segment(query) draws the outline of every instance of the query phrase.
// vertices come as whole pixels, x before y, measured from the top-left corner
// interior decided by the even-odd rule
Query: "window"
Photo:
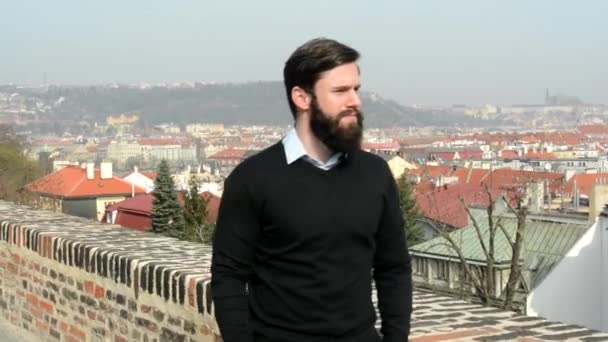
[[[435,278],[441,280],[448,280],[449,278],[449,263],[446,261],[437,261],[435,262],[436,266]]]
[[[427,271],[426,260],[422,258],[416,257],[413,258],[414,264],[414,273],[418,275],[426,275],[427,273]]]

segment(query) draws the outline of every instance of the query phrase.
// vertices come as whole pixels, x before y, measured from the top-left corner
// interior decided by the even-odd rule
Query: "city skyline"
[[[608,56],[608,49],[600,44],[608,26],[601,16],[608,8],[608,3],[593,1],[578,3],[562,1],[514,1],[506,3],[495,1],[472,1],[461,3],[430,1],[422,3],[389,1],[372,6],[362,1],[310,2],[297,7],[277,0],[262,3],[230,2],[215,4],[192,1],[180,1],[170,4],[138,1],[126,3],[111,1],[100,4],[26,1],[8,4],[0,15],[0,28],[5,34],[3,61],[0,65],[0,83],[31,84],[64,84],[151,83],[193,81],[217,83],[280,80],[284,61],[296,46],[308,39],[319,36],[334,38],[351,45],[361,51],[363,90],[372,91],[407,105],[496,104],[543,103],[546,88],[552,93],[578,96],[585,103],[607,103],[608,70],[603,66]]]

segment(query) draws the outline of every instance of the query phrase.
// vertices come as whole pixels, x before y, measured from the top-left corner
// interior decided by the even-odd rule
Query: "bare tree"
[[[461,281],[465,287],[473,287],[477,296],[484,305],[499,305],[509,309],[512,307],[513,298],[522,278],[520,258],[522,254],[524,232],[527,215],[527,207],[522,204],[522,195],[515,192],[515,198],[518,204],[516,209],[511,205],[510,198],[505,195],[494,196],[489,188],[485,186],[485,193],[488,197],[488,203],[485,208],[487,219],[487,232],[484,232],[480,223],[462,197],[459,200],[474,230],[481,249],[485,257],[485,264],[481,266],[471,264],[464,254],[462,247],[452,236],[453,229],[449,229],[448,225],[424,218],[418,219],[429,224],[435,232],[448,243],[442,242],[433,245],[443,245],[455,252],[459,259],[466,282]],[[503,233],[511,248],[512,256],[509,272],[509,279],[506,288],[506,296],[503,301],[495,295],[496,287],[494,275],[496,270],[495,253],[495,243],[498,231]],[[502,199],[511,213],[515,215],[517,226],[515,240],[509,235],[503,224],[503,219],[495,214],[497,199]],[[442,207],[434,205],[435,209]]]

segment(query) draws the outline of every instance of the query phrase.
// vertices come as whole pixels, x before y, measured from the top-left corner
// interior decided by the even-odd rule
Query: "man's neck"
[[[309,124],[303,120],[296,120],[295,128],[299,138],[300,139],[307,154],[312,158],[321,162],[325,162],[335,153],[324,145],[325,144],[317,138],[311,130]]]

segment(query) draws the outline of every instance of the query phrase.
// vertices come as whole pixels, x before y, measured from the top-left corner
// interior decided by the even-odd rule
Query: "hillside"
[[[0,92],[6,94],[16,93],[20,95],[23,106],[30,106],[42,118],[53,120],[82,120],[103,122],[108,115],[124,113],[137,113],[146,124],[152,125],[164,122],[183,124],[198,122],[251,125],[285,125],[291,123],[292,119],[286,102],[283,85],[279,82],[253,82],[237,84],[195,84],[189,87],[150,87],[146,88],[123,86],[87,86],[77,87],[51,86],[47,88],[18,88],[14,86],[0,86]],[[491,125],[493,122],[485,122],[462,115],[442,111],[430,112],[404,106],[375,94],[363,92],[362,97],[366,127],[449,126]]]

